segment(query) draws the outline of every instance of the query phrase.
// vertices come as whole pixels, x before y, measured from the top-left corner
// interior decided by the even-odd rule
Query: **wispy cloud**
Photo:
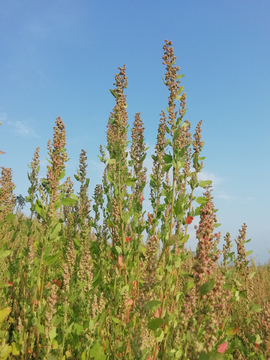
[[[227,193],[223,191],[219,191],[216,196],[218,198],[226,200],[232,200],[237,199],[231,195],[230,195]]]
[[[15,133],[20,136],[25,137],[34,137],[38,138],[39,137],[35,134],[34,130],[22,122],[20,121],[16,121],[13,123],[9,122],[13,128]]]
[[[8,117],[6,113],[2,112],[1,114],[0,112],[0,122],[1,122],[10,128],[13,133],[19,136],[24,137],[32,137],[39,138],[39,137],[35,132],[32,127],[27,124],[27,122],[19,121],[14,121],[8,120]]]

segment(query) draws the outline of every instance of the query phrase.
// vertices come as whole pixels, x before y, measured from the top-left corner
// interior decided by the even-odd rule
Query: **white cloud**
[[[203,170],[202,171],[202,172],[198,174],[198,179],[201,180],[212,180],[212,184],[213,188],[217,187],[215,186],[223,182],[225,179],[218,176],[213,173]]]
[[[32,129],[28,126],[22,122],[20,121],[16,121],[14,122],[8,122],[13,128],[15,133],[20,136],[25,137],[34,137],[38,138],[38,137],[35,133],[33,129]]]
[[[226,200],[231,200],[236,199],[236,198],[223,191],[219,191],[216,196],[218,198]]]

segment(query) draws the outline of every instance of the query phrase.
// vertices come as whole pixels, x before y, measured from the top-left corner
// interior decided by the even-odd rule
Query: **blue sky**
[[[114,99],[110,93],[119,66],[126,65],[129,84],[126,91],[130,129],[134,121],[135,113],[140,112],[145,128],[145,140],[149,149],[145,164],[150,175],[160,113],[167,108],[168,91],[162,81],[165,70],[162,60],[164,39],[172,40],[180,72],[186,75],[182,80],[187,96],[187,109],[186,117],[191,123],[192,135],[198,122],[202,119],[202,139],[206,142],[202,153],[206,157],[201,178],[213,180],[213,195],[222,237],[219,248],[222,248],[224,234],[229,231],[234,241],[243,223],[247,223],[247,239],[253,239],[246,246],[261,263],[268,261],[270,245],[269,206],[270,194],[269,189],[270,81],[270,4],[268,0],[184,1],[117,1],[58,0],[50,1],[2,0],[0,14],[0,122],[0,150],[7,153],[0,156],[0,166],[13,169],[14,194],[26,196],[29,183],[26,175],[35,150],[39,145],[41,163],[40,178],[46,175],[47,140],[53,138],[53,129],[56,117],[61,116],[66,127],[68,156],[72,159],[67,163],[66,174],[76,183],[73,175],[78,167],[81,149],[87,151],[88,160],[89,194],[91,198],[95,185],[101,183],[103,167],[98,158],[100,144],[106,145],[106,127],[109,115],[115,104]],[[195,251],[196,246],[195,231],[191,226],[189,246]],[[150,211],[149,190],[147,185],[145,196],[145,210]],[[76,192],[80,189],[75,185]]]

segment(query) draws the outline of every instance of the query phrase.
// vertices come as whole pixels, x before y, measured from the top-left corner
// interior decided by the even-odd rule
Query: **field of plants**
[[[244,223],[236,240],[237,254],[231,251],[232,243],[230,233],[225,234],[223,251],[216,249],[221,237],[211,190],[211,181],[198,181],[198,175],[203,169],[201,130],[202,120],[197,124],[193,138],[190,132],[190,122],[184,119],[186,111],[186,94],[180,80],[184,75],[179,74],[171,41],[165,40],[163,62],[166,67],[164,82],[169,91],[167,112],[161,111],[151,175],[147,180],[144,163],[146,152],[143,124],[137,112],[132,129],[132,141],[129,161],[127,149],[128,123],[124,91],[127,86],[126,69],[124,65],[115,77],[114,89],[110,90],[116,102],[107,125],[107,158],[101,145],[99,160],[105,164],[102,184],[96,185],[92,201],[88,196],[87,159],[85,150],[81,151],[78,170],[74,177],[80,184],[80,191],[76,196],[70,176],[65,179],[65,165],[67,161],[65,125],[60,117],[56,119],[52,143],[48,141],[48,162],[46,178],[39,179],[39,148],[35,150],[28,177],[30,184],[26,200],[30,206],[31,215],[27,218],[23,213],[15,212],[15,196],[11,169],[2,167],[0,187],[0,359],[95,360],[115,359],[157,360],[270,359],[270,265],[256,266],[254,261],[248,261],[245,248],[247,227]],[[190,230],[195,217],[199,217],[199,225],[195,226],[197,242],[196,256],[186,249]],[[150,184],[151,213],[143,211],[144,190],[148,180]],[[201,187],[201,195],[196,197],[193,191]],[[145,230],[148,238],[143,242]]]

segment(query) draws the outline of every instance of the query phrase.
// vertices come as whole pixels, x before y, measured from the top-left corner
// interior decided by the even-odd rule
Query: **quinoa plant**
[[[202,121],[197,124],[193,138],[190,132],[190,122],[184,119],[186,112],[186,95],[180,80],[185,75],[179,74],[171,41],[165,40],[163,62],[166,67],[164,83],[169,91],[167,114],[161,109],[150,184],[151,211],[146,214],[143,208],[147,178],[144,163],[147,153],[144,136],[144,128],[140,113],[136,113],[131,133],[130,161],[128,158],[128,120],[125,90],[128,84],[125,64],[115,76],[114,89],[110,90],[116,103],[107,123],[107,156],[100,145],[100,159],[104,166],[102,184],[97,184],[94,191],[92,208],[87,192],[90,180],[87,176],[86,151],[82,149],[77,172],[74,177],[80,184],[80,192],[75,195],[70,177],[60,184],[65,175],[65,165],[67,161],[65,127],[60,117],[56,119],[52,144],[48,142],[49,163],[46,177],[38,181],[39,165],[39,147],[35,152],[28,176],[30,183],[27,200],[30,204],[31,216],[18,219],[12,214],[14,202],[10,172],[2,173],[0,198],[1,212],[0,226],[1,236],[0,259],[7,260],[1,271],[4,280],[0,282],[0,359],[94,359],[99,360],[112,359],[161,360],[174,359],[264,359],[265,354],[269,355],[269,283],[261,269],[249,270],[245,247],[246,225],[244,224],[237,240],[237,260],[232,252],[229,232],[225,237],[226,245],[222,251],[217,249],[221,234],[214,229],[219,226],[211,192],[211,181],[198,181],[199,175],[203,168],[201,131]],[[199,225],[195,226],[198,243],[195,257],[186,249],[189,227],[198,215]],[[193,194],[198,187],[203,188],[203,194],[197,197]],[[223,261],[219,267],[218,260],[223,252]],[[147,238],[143,244],[143,234],[146,230]],[[16,238],[21,247],[14,246]],[[100,225],[101,214],[104,220]]]

